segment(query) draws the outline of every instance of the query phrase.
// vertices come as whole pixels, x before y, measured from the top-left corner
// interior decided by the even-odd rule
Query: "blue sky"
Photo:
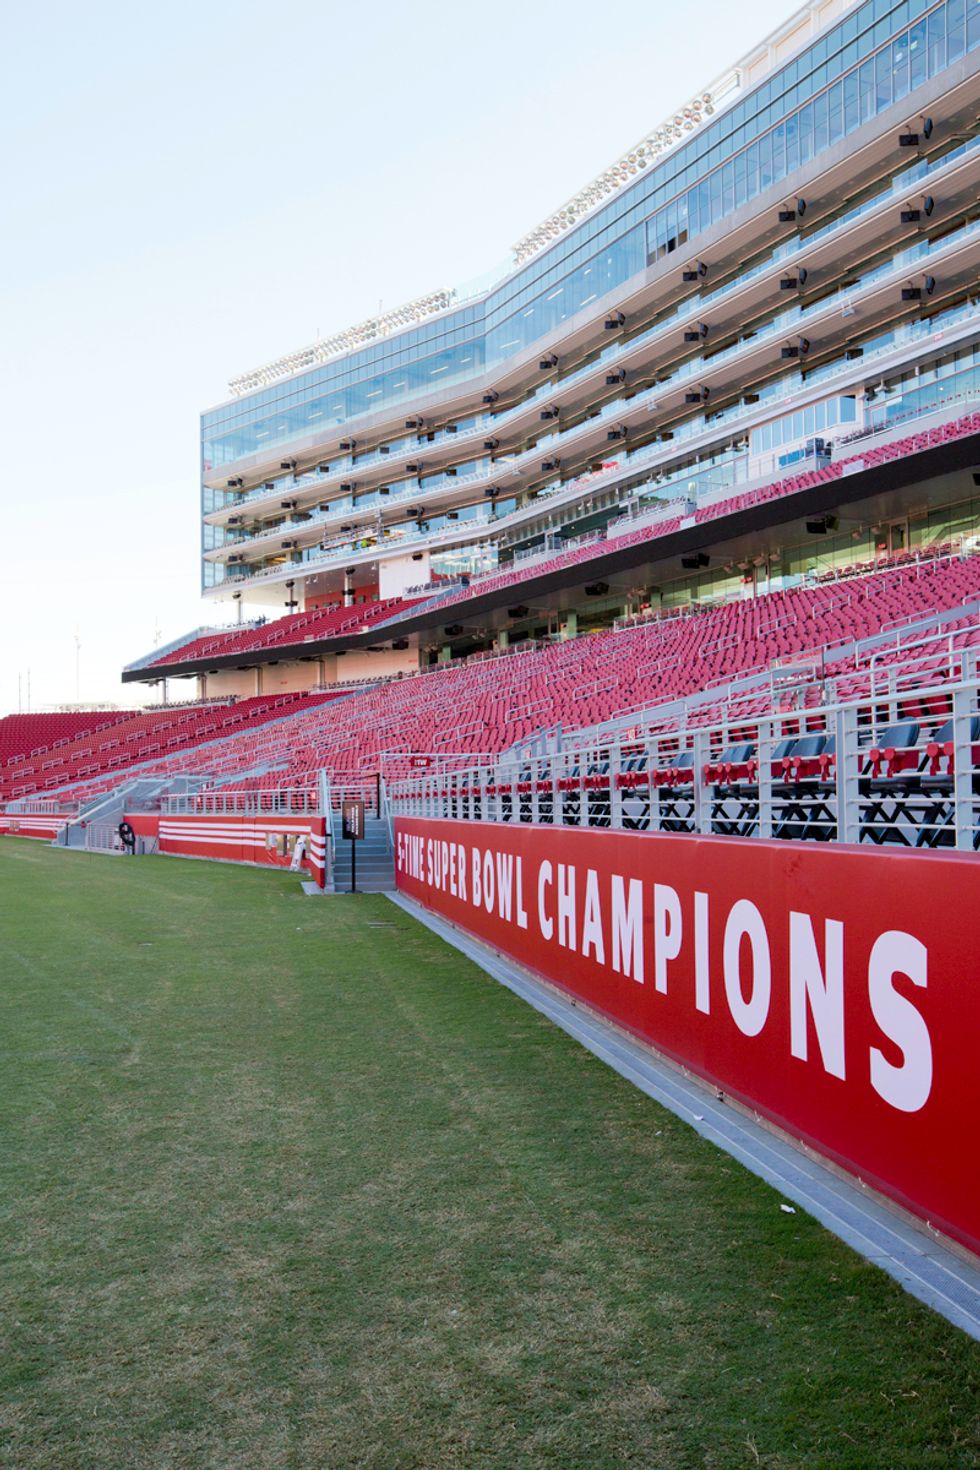
[[[7,11],[0,68],[0,116],[6,172],[0,246],[0,429],[3,434],[0,713],[15,710],[30,668],[33,707],[76,699],[76,630],[80,700],[128,700],[117,677],[123,663],[197,625],[231,616],[198,600],[198,411],[225,397],[228,377],[425,291],[469,281],[507,257],[511,243],[790,14],[786,0],[702,0],[697,7],[650,0],[588,5],[577,0],[501,0],[491,7],[427,0],[359,6],[284,0],[275,6],[212,0],[163,6],[58,2]]]

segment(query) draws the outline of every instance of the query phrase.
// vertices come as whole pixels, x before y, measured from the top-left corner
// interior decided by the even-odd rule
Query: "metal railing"
[[[81,808],[79,802],[36,799],[26,797],[12,800],[6,804],[6,811],[18,815],[39,815],[63,817],[67,822],[78,816]]]
[[[394,816],[797,840],[836,841],[921,848],[952,847],[969,853],[980,847],[980,693],[974,661],[971,676],[956,683],[921,684],[885,700],[860,700],[807,710],[747,712],[698,727],[671,727],[658,710],[609,736],[535,755],[523,750],[464,770],[440,770],[389,783],[388,798]]]
[[[86,826],[84,836],[84,846],[87,851],[109,852],[121,854],[125,851],[119,832],[118,824],[91,823]]]
[[[214,816],[321,815],[321,800],[319,788],[314,784],[307,786],[297,786],[281,789],[274,788],[231,791],[219,789],[215,790],[164,796],[159,804],[162,818],[187,815]]]

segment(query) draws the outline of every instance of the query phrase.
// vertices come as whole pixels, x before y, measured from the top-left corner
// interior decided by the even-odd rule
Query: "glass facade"
[[[768,452],[809,437],[819,436],[841,425],[852,425],[856,422],[857,410],[854,395],[833,399],[803,408],[778,418],[751,433],[751,448],[754,455]]]
[[[735,316],[710,341],[678,352],[678,327],[784,260],[791,276],[803,260],[813,269],[812,247],[872,210],[922,192],[931,173],[980,146],[980,137],[936,137],[930,157],[904,152],[838,215],[759,239],[738,277],[665,304],[625,334],[609,334],[555,380],[540,378],[501,414],[479,407],[480,388],[471,391],[464,418],[407,432],[400,422],[442,387],[465,385],[529,348],[568,319],[676,250],[693,263],[697,237],[846,138],[980,44],[980,0],[865,0],[802,52],[482,297],[202,414],[203,472],[269,453],[266,481],[239,478],[202,491],[202,514],[234,510],[234,526],[202,524],[202,553],[234,558],[202,565],[205,588],[327,568],[353,553],[429,543],[443,576],[531,542],[563,525],[576,534],[623,512],[624,496],[649,505],[683,492],[697,499],[759,474],[763,456],[775,463],[800,441],[922,408],[932,389],[924,372],[875,401],[875,389],[853,390],[856,370],[977,312],[961,290],[933,308],[857,318],[838,347],[787,367],[777,340],[819,343],[829,311],[854,319],[851,301],[873,284],[944,269],[938,254],[980,230],[971,209],[895,238],[893,228],[814,294],[777,295],[756,318]],[[775,343],[752,362],[744,401],[734,396],[723,375],[719,407],[696,387],[726,362],[749,358],[767,338]],[[690,408],[658,425],[637,417],[681,384]],[[564,403],[560,425],[552,396],[605,369],[606,392]],[[302,451],[328,429],[342,427],[353,441],[310,466]],[[393,409],[397,421],[383,446],[357,429],[357,419]],[[940,392],[948,396],[976,383],[975,355],[960,356]],[[584,464],[599,420],[610,420],[617,446],[592,450],[603,463]],[[618,471],[583,504],[577,484],[609,469]],[[607,391],[627,377],[613,366],[625,352],[641,364],[625,390]],[[453,534],[486,526],[490,541],[454,549]],[[823,401],[793,410],[802,373],[808,391],[820,385]],[[495,454],[509,415],[519,415],[520,427]],[[659,372],[637,356],[646,343],[647,356],[661,355]],[[521,473],[529,477],[516,495],[509,494]],[[503,493],[486,500],[494,476]],[[631,414],[629,431],[614,421]]]
[[[980,44],[980,0],[865,0],[794,59],[696,133],[483,298],[319,367],[206,412],[202,417],[202,457],[205,471],[416,398],[434,389],[467,381],[525,348],[660,257],[683,246],[847,136]]]

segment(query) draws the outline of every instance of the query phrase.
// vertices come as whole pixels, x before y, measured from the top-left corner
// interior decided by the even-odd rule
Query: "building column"
[[[504,628],[499,631],[496,640],[496,648],[498,652],[508,649],[509,643],[509,629]]]
[[[573,610],[567,613],[566,618],[561,630],[562,639],[569,639],[577,636],[577,612]]]

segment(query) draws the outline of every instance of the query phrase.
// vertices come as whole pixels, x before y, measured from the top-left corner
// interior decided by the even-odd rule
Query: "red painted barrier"
[[[9,835],[42,840],[50,843],[57,838],[65,826],[72,818],[64,816],[48,816],[27,814],[7,813],[0,815],[0,835]]]
[[[159,814],[138,812],[125,814],[125,819],[132,827],[137,837],[148,839],[158,839],[159,835],[160,818]]]
[[[288,839],[304,839],[305,853],[302,861],[320,888],[326,885],[326,822],[322,816],[280,816],[258,817],[231,814],[223,816],[199,815],[161,817],[159,826],[160,852],[173,854],[284,867],[291,867],[292,855],[288,848]]]
[[[980,1253],[980,1194],[974,1140],[980,1085],[976,1053],[980,1004],[974,957],[980,894],[980,862],[967,855],[922,854],[713,837],[703,838],[398,818],[395,827],[398,889],[591,1005],[973,1250]]]

